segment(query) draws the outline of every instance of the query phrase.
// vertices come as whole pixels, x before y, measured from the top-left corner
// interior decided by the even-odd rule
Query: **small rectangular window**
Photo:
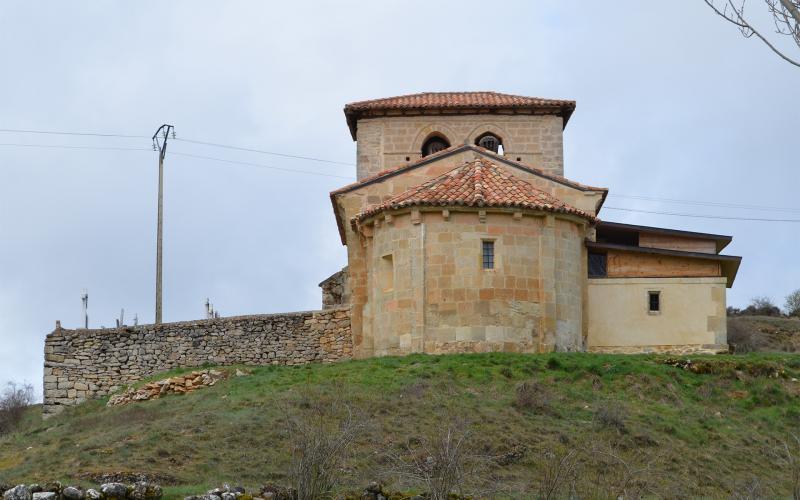
[[[649,291],[648,294],[648,305],[650,313],[656,313],[660,312],[660,292],[656,291]]]
[[[391,254],[382,256],[381,261],[380,275],[381,287],[384,291],[389,291],[393,289],[394,283],[394,274],[393,255]]]
[[[590,278],[607,277],[607,254],[591,252],[588,255],[588,274]]]
[[[487,241],[485,239],[482,243],[482,265],[483,269],[494,269],[494,241]]]

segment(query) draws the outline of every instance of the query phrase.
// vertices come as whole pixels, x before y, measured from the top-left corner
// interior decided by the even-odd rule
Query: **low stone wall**
[[[348,307],[321,311],[245,316],[109,329],[71,330],[58,327],[45,338],[44,415],[49,415],[88,399],[104,397],[127,385],[159,372],[181,367],[193,367],[205,364],[292,365],[314,362],[331,362],[352,357],[352,340]]]

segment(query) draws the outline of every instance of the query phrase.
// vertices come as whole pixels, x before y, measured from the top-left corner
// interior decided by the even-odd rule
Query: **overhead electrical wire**
[[[117,134],[109,133],[96,133],[80,132],[58,131],[28,130],[20,129],[0,129],[0,132],[4,133],[33,134],[59,135],[80,136],[110,137],[127,138],[143,138],[147,139],[150,137],[138,135]]]
[[[173,151],[166,154],[206,160],[221,162],[232,164],[256,167],[294,173],[298,173],[351,180],[355,179],[351,176],[345,176],[326,173],[322,172],[294,169],[241,161],[231,160],[220,158],[205,156]]]
[[[351,163],[318,158],[314,157],[295,155],[257,149],[222,144],[176,137],[174,140],[188,143],[211,146],[221,148],[234,150],[264,154],[288,158],[328,163],[349,166],[356,166]]]
[[[97,146],[88,146],[80,145],[82,146],[60,145],[38,144],[14,143],[0,143],[0,146],[14,147],[33,148],[56,149],[66,149],[89,150],[104,150],[127,151],[152,151],[152,148],[115,147]]]
[[[643,210],[619,207],[604,206],[603,209],[608,210],[613,210],[661,215],[699,218],[731,220],[745,221],[776,222],[800,223],[800,219],[782,219],[760,218],[754,218],[740,217],[693,214]]]
[[[767,211],[774,211],[800,213],[800,208],[777,207],[745,204],[736,204],[732,203],[708,201],[686,200],[645,196],[641,196],[618,194],[609,191],[609,197],[616,198],[621,198],[646,201],[650,201],[690,205],[745,209]]]
[[[645,201],[749,210],[770,211],[793,213],[800,213],[800,208],[793,208],[694,200],[689,200],[619,194],[611,192],[609,197]],[[194,154],[176,151],[170,151],[169,155],[261,168],[279,171],[353,180],[353,176],[346,176],[314,171],[296,169]],[[753,217],[739,217],[645,210],[621,207],[604,206],[604,209],[648,214],[709,219],[768,222],[800,223],[800,219],[784,219]],[[343,162],[307,156],[295,155],[264,150],[176,137],[176,141],[240,151],[264,154],[287,158],[349,166],[353,166],[352,163]],[[44,130],[12,129],[0,129],[0,133],[34,134],[101,137],[110,138],[150,139],[150,137],[141,135]],[[80,150],[145,151],[152,151],[152,148],[89,146],[82,145],[78,146],[45,144],[13,143],[0,143],[0,147],[11,147]]]
[[[176,137],[172,140],[227,149],[271,155],[287,158],[297,159],[349,166],[355,166],[351,163],[307,156],[296,155],[252,148],[243,147],[179,137]],[[79,136],[109,137],[124,138],[150,139],[151,137],[140,135],[109,133],[77,132],[69,131],[36,130],[2,128],[0,133],[35,134]]]

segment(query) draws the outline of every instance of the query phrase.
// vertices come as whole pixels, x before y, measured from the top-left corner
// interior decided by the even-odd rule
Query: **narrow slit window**
[[[494,257],[494,241],[482,241],[482,265],[483,269],[494,269],[495,262]]]
[[[391,291],[394,287],[394,270],[393,255],[389,254],[381,257],[381,268],[380,272],[381,288],[385,291]]]
[[[650,313],[657,313],[661,311],[660,292],[656,291],[649,291],[648,294],[648,307]]]

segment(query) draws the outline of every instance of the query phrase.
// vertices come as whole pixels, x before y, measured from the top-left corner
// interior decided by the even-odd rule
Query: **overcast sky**
[[[612,189],[606,207],[725,216],[800,219],[797,155],[800,73],[755,40],[744,39],[698,0],[669,2],[471,1],[250,2],[240,1],[34,2],[4,1],[0,17],[0,128],[126,134],[150,137],[161,123],[174,123],[178,137],[354,163],[355,150],[341,109],[346,102],[423,91],[488,90],[577,101],[577,109],[565,131],[565,174],[575,180]],[[0,380],[30,381],[40,391],[43,341],[59,318],[68,329],[81,324],[81,289],[89,289],[90,326],[112,326],[124,307],[127,323],[137,313],[140,323],[153,321],[157,176],[157,155],[151,151],[32,148],[7,144],[149,148],[149,138],[112,138],[0,133]],[[200,318],[208,296],[224,316],[314,309],[320,306],[319,282],[347,263],[327,194],[349,179],[287,172],[168,154],[165,178],[164,321]],[[800,283],[797,253],[799,224],[714,220],[603,210],[602,219],[734,235],[726,252],[745,258],[728,302],[740,307],[755,295],[768,295],[779,301]],[[355,167],[240,152],[174,140],[169,151],[354,178]],[[784,212],[657,202],[618,197],[624,195],[789,208]]]

